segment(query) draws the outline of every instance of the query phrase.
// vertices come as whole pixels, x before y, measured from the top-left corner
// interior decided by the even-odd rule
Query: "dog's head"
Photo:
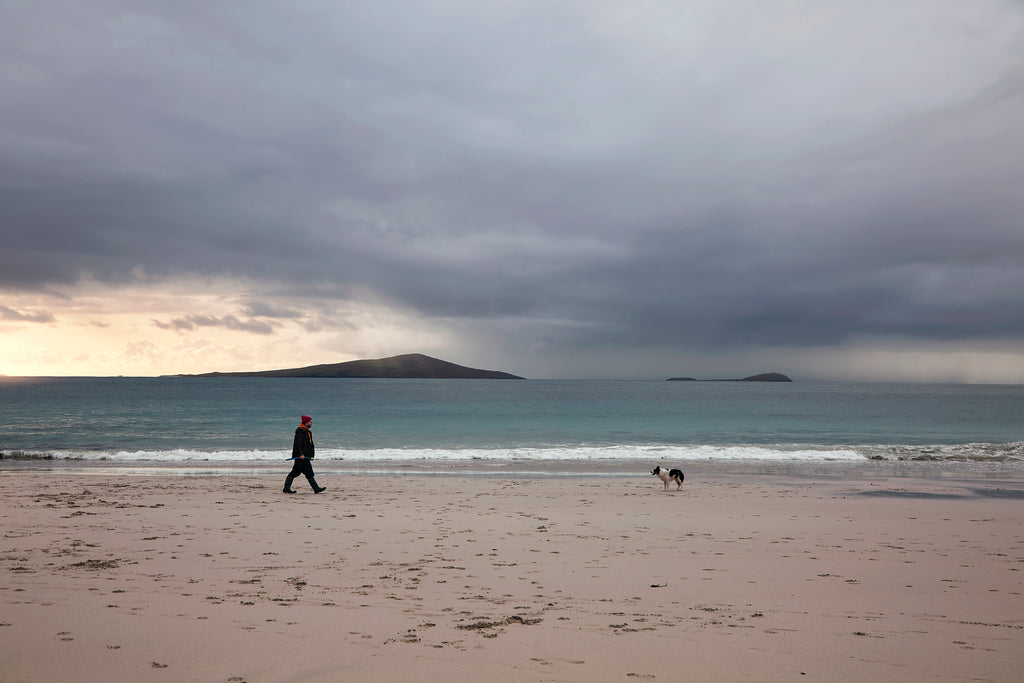
[[[652,471],[651,474],[656,476],[660,474],[661,470],[660,466],[656,466]]]

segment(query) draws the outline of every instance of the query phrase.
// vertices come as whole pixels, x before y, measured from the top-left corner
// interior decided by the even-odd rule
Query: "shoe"
[[[318,494],[326,490],[326,487],[321,487],[314,489],[314,492]]]
[[[294,494],[297,492],[296,491],[286,488],[287,489],[283,489],[283,493],[290,494]]]

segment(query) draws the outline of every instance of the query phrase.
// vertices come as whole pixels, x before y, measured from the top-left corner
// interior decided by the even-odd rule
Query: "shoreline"
[[[319,496],[297,481],[298,495],[281,494],[284,467],[235,476],[88,473],[32,468],[0,472],[4,534],[0,544],[2,614],[0,672],[26,683],[51,680],[390,681],[431,680],[471,681],[790,680],[1013,680],[1024,666],[1024,522],[1018,502],[1024,488],[1019,480],[815,476],[811,473],[689,473],[682,491],[666,491],[655,477],[562,477],[333,475],[318,467]]]
[[[485,478],[496,477],[535,479],[651,479],[650,472],[654,465],[680,467],[690,481],[702,478],[730,477],[754,480],[784,476],[817,478],[822,480],[871,479],[915,479],[941,481],[1000,482],[1024,486],[1024,461],[969,461],[951,460],[917,461],[882,460],[812,462],[795,460],[731,461],[696,460],[667,463],[648,458],[631,460],[567,460],[511,459],[493,460],[473,459],[440,461],[431,459],[376,462],[317,457],[313,466],[318,475],[347,477],[406,476]],[[75,475],[166,476],[284,476],[290,467],[289,461],[222,461],[192,460],[166,461],[132,461],[63,459],[2,459],[0,463],[0,476],[33,472]]]

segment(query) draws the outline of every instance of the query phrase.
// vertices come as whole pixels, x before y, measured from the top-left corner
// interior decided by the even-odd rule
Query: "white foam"
[[[344,461],[354,463],[437,463],[474,461],[498,463],[540,461],[584,462],[588,461],[723,462],[764,461],[813,463],[817,462],[879,460],[894,461],[930,460],[943,461],[1024,461],[1024,441],[1006,444],[984,443],[941,445],[883,445],[834,446],[801,444],[779,445],[654,445],[574,446],[519,448],[452,448],[318,449],[317,461]],[[59,451],[18,451],[5,454],[9,459],[108,461],[118,463],[150,462],[167,463],[213,462],[230,463],[287,463],[291,450],[223,450],[173,449],[169,450],[105,451],[63,450]]]
[[[355,462],[405,462],[428,461],[444,462],[483,461],[507,462],[520,461],[578,461],[655,460],[674,461],[813,461],[864,460],[865,455],[848,447],[766,446],[737,445],[733,446],[619,445],[602,447],[580,446],[539,448],[487,449],[318,449],[317,461],[340,460]],[[53,458],[63,460],[101,460],[117,462],[286,462],[291,452],[254,450],[234,451],[209,451],[176,449],[163,451],[56,451],[49,453]]]

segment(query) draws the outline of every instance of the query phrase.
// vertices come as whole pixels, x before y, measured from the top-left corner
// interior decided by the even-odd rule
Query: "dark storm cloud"
[[[89,276],[111,283],[180,274],[245,276],[282,289],[329,292],[341,299],[366,289],[431,317],[521,321],[525,336],[555,334],[559,344],[619,346],[830,345],[861,334],[973,340],[1024,338],[1024,125],[1024,8],[1013,2],[794,3],[786,11],[763,4],[589,3],[360,3],[254,4],[236,12],[222,5],[140,6],[112,1],[95,4],[44,2],[6,6],[0,34],[0,235],[0,287],[35,290]],[[295,308],[252,302],[242,315],[205,321],[187,317],[157,324],[178,329],[211,324],[269,334],[268,320],[301,317]]]

